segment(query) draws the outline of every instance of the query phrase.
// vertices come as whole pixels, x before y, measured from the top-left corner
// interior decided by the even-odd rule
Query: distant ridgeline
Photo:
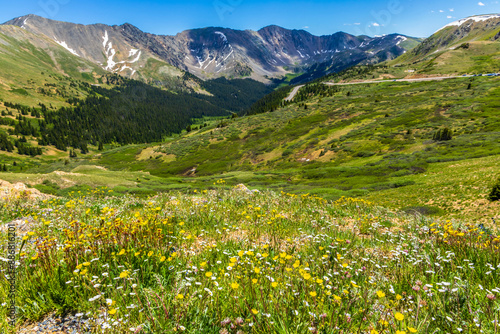
[[[270,92],[271,88],[259,82],[248,79],[228,80],[224,78],[204,82],[200,80],[203,88],[214,94],[210,96],[196,93],[180,92],[172,93],[135,80],[126,79],[113,74],[108,81],[118,85],[113,88],[105,88],[84,83],[89,94],[85,99],[71,98],[67,100],[71,107],[63,107],[57,110],[52,110],[42,103],[39,108],[27,107],[19,104],[4,102],[5,107],[20,111],[16,119],[10,117],[0,118],[0,124],[11,126],[7,134],[21,136],[32,136],[37,138],[40,146],[52,145],[61,150],[65,150],[69,147],[80,149],[82,153],[88,152],[88,144],[97,145],[114,142],[121,144],[144,143],[160,141],[165,137],[180,132],[192,123],[193,119],[208,116],[228,116],[232,112],[238,112],[247,108],[262,96]],[[39,148],[30,148],[26,142],[14,141],[4,134],[0,139],[0,150],[12,152],[16,146],[19,154],[38,155],[43,151]],[[8,116],[4,111],[2,116]]]

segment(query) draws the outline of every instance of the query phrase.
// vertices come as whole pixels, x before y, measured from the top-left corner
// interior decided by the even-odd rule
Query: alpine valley
[[[339,32],[324,37],[271,25],[256,31],[212,27],[183,31],[174,36],[153,35],[127,23],[119,26],[73,24],[31,15],[15,18],[0,26],[0,302],[0,333],[280,333],[499,333],[500,296],[500,56],[500,13],[467,17],[446,25],[425,39],[396,34],[375,37],[355,36]]]

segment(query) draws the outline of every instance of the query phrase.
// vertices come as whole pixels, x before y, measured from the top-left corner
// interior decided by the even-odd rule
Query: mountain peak
[[[34,34],[50,39],[74,55],[91,62],[107,71],[137,78],[151,75],[157,72],[178,75],[169,65],[187,71],[201,78],[221,77],[247,77],[266,82],[273,77],[282,77],[295,68],[305,69],[319,63],[328,63],[325,68],[326,72],[341,70],[347,67],[364,62],[374,63],[404,54],[404,49],[398,45],[398,41],[380,38],[361,38],[341,32],[330,35],[316,36],[304,30],[291,30],[275,25],[269,25],[257,31],[241,30],[218,27],[210,27],[188,30],[174,36],[158,35],[146,33],[130,23],[119,25],[90,24],[86,25],[57,21],[30,14],[6,22],[6,24],[16,25]],[[385,52],[383,58],[376,55]]]
[[[455,26],[459,27],[465,23],[471,21],[478,22],[487,21],[493,19],[500,19],[500,14],[485,14],[481,15],[477,15],[464,18],[450,23],[444,26],[437,31],[435,32],[438,32],[446,28]]]

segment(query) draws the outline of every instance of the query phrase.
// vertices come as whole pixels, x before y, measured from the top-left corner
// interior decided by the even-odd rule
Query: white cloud
[[[301,28],[303,29],[309,29],[309,26],[305,26],[303,27]]]
[[[443,13],[445,11],[443,10],[439,10],[440,13]]]
[[[354,25],[361,25],[361,23],[354,23]]]
[[[478,2],[478,5],[481,6],[485,6],[485,4],[481,2]]]
[[[380,24],[376,22],[372,24],[374,25],[372,26],[379,27],[380,25]]]
[[[454,9],[453,8],[448,11],[453,12],[454,12]]]
[[[448,19],[452,19],[453,17],[448,15],[447,17]]]

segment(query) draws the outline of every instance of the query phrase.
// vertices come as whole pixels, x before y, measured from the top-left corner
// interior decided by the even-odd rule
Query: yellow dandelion
[[[121,249],[119,253],[116,255],[120,255],[118,256],[125,254],[126,250],[125,252],[125,249]]]
[[[317,295],[318,294],[314,291],[312,291],[309,293],[311,297],[316,297]]]
[[[412,333],[417,333],[417,329],[410,327],[408,327],[409,332]]]
[[[258,281],[257,279],[252,279],[252,281],[255,285]]]
[[[163,255],[160,259],[160,262],[164,262],[166,259],[165,255],[164,257]]]
[[[260,312],[258,310],[254,309],[252,309],[251,312],[255,315],[256,315]]]
[[[379,334],[379,332],[377,330],[373,329],[370,331],[370,334]]]
[[[205,275],[207,277],[211,277],[213,275],[212,272],[206,272]]]
[[[115,309],[113,309],[108,312],[108,313],[112,315],[113,315],[118,311]]]
[[[381,298],[385,297],[385,293],[379,290],[378,292],[377,290],[377,295],[380,299]]]
[[[305,273],[303,277],[305,280],[309,280],[311,277],[312,276],[308,273]]]
[[[257,274],[261,273],[260,272],[260,268],[254,268],[254,272]]]
[[[396,330],[396,334],[407,334],[405,333],[407,332],[403,331]]]
[[[402,296],[398,294],[396,296],[396,300],[401,300],[402,298]]]
[[[274,282],[270,285],[274,288],[276,288],[278,285],[278,283],[276,282]]]
[[[119,277],[122,278],[126,278],[128,275],[128,271],[124,271],[120,273]]]
[[[237,258],[236,257],[232,257],[231,259],[230,257],[230,262],[232,263],[236,263],[237,262]]]
[[[396,312],[394,315],[395,319],[399,321],[405,320],[404,319],[404,315],[399,312]]]
[[[175,298],[180,300],[184,298],[183,294],[179,294],[176,296],[177,297]]]
[[[236,290],[237,288],[238,290],[239,284],[237,282],[233,282],[232,284],[231,282],[231,288]]]

